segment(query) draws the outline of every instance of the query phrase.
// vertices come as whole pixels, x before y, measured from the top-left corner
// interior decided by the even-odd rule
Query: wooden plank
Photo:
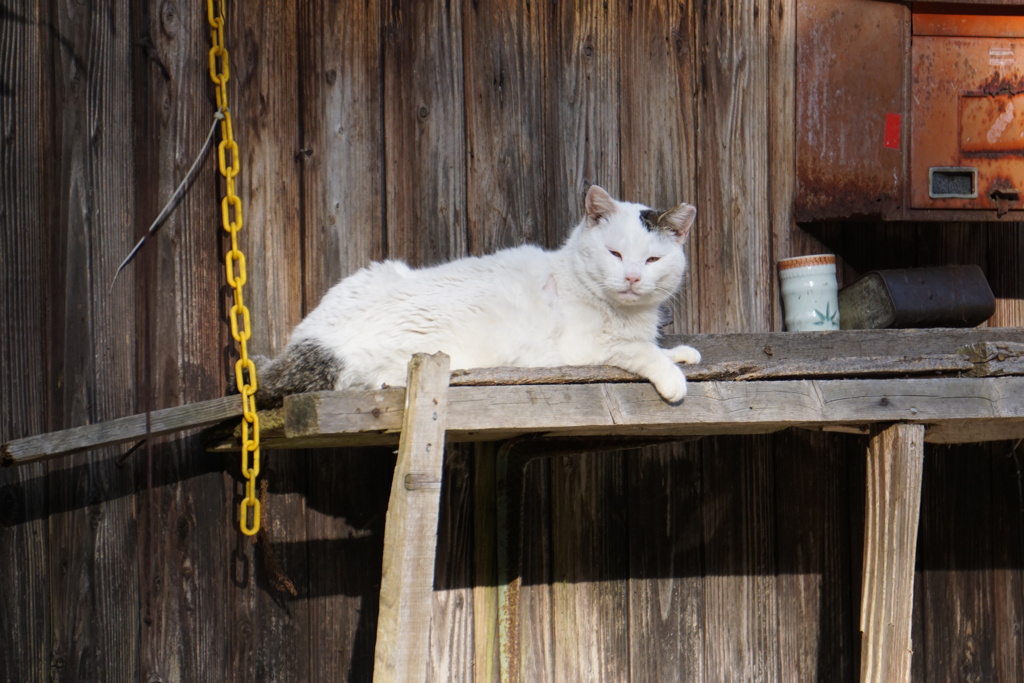
[[[247,344],[249,353],[271,354],[284,346],[292,327],[301,320],[305,276],[301,224],[301,164],[296,162],[300,115],[298,55],[299,46],[297,16],[298,3],[268,3],[233,7],[225,33],[231,57],[231,104],[235,137],[241,151],[241,171],[237,179],[237,191],[244,203],[245,225],[238,238],[246,257],[248,277],[243,294],[250,311],[252,337]],[[281,549],[307,541],[309,516],[302,487],[309,479],[306,460],[282,454],[281,458],[263,458],[259,483],[268,485],[258,544],[247,554],[256,576],[266,576],[261,590],[234,594],[242,599],[235,604],[237,618],[250,618],[252,625],[248,655],[238,663],[256,671],[273,671],[279,680],[303,680],[316,676],[309,654],[312,634],[325,624],[309,618],[313,601],[283,599],[293,597],[283,586],[284,579],[293,582],[296,593],[308,593],[307,582],[311,574],[308,553],[281,554]],[[238,500],[232,498],[227,508],[228,519],[219,532],[226,543],[237,543]],[[229,338],[231,371],[237,354],[237,344]],[[229,471],[239,472],[238,456],[234,457]]]
[[[14,440],[3,444],[0,451],[0,465],[6,466],[25,464],[98,447],[118,444],[210,425],[241,415],[241,399],[237,396],[228,396],[176,407],[156,410],[149,414],[140,414]]]
[[[719,333],[747,330],[764,331],[771,328],[773,305],[770,283],[776,278],[771,260],[771,229],[768,203],[762,199],[769,196],[768,143],[770,136],[768,123],[769,57],[767,30],[769,12],[760,10],[756,0],[742,0],[728,5],[706,4],[696,8],[696,40],[700,54],[701,91],[697,103],[698,146],[696,167],[699,224],[711,229],[697,229],[694,276],[700,331]]]
[[[627,3],[619,14],[621,25],[618,48],[620,61],[620,148],[621,190],[623,197],[658,208],[669,208],[684,201],[697,206],[697,231],[712,229],[712,223],[702,221],[702,202],[696,187],[696,111],[698,58],[693,27],[693,3],[655,2]],[[671,332],[692,332],[698,329],[697,297],[688,284],[695,280],[691,273],[681,293],[668,302],[672,315]],[[692,258],[696,238],[691,235],[685,249]]]
[[[620,551],[627,543],[626,464],[620,454],[604,452],[577,456],[558,456],[552,463],[552,608],[554,612],[554,681],[618,681],[629,670],[628,595],[628,556]]]
[[[415,266],[435,264],[467,253],[466,230],[464,102],[462,43],[462,13],[459,4],[413,3],[409,4],[383,3],[384,141],[387,257],[405,260]]]
[[[384,163],[384,131],[382,123],[382,9],[378,0],[356,3],[319,0],[298,4],[298,21],[303,39],[298,41],[299,61],[300,139],[297,157],[301,180],[301,219],[303,278],[302,314],[308,313],[337,281],[385,255],[383,185]]]
[[[704,673],[707,681],[730,680],[770,680],[779,671],[778,618],[776,591],[776,525],[772,494],[775,484],[768,438],[756,437],[707,439],[701,442],[703,472],[702,479],[704,503],[701,509],[704,548],[703,597],[705,639],[704,652]]]
[[[299,140],[296,157],[300,175],[302,254],[295,261],[301,264],[302,301],[285,302],[291,308],[307,314],[339,279],[385,256],[383,184],[384,164],[382,42],[382,7],[377,0],[356,3],[320,0],[297,3],[298,29]],[[392,449],[351,449],[347,451],[316,451],[303,457],[308,472],[305,486],[309,584],[308,616],[310,625],[309,666],[311,672],[348,672],[349,680],[368,681],[372,675],[384,517],[394,464]]]
[[[861,680],[883,682],[909,681],[912,649],[911,636],[915,562],[923,469],[925,429],[923,425],[897,424],[873,431],[868,453],[863,582],[860,627],[863,634],[861,657]]]
[[[626,623],[620,618],[628,604],[628,586],[624,570],[625,559],[610,549],[625,547],[624,490],[625,467],[620,457],[609,455],[594,457],[575,455],[556,458],[550,465],[551,553],[551,613],[531,612],[535,620],[520,631],[520,639],[538,653],[537,647],[550,637],[553,647],[545,662],[533,655],[524,662],[536,668],[521,671],[522,680],[545,680],[553,670],[553,680],[618,681],[628,669],[628,636]],[[582,197],[590,185],[599,184],[616,197],[622,197],[622,147],[630,142],[622,137],[620,106],[624,74],[621,62],[622,3],[585,2],[573,8],[547,5],[549,31],[542,69],[546,83],[545,165],[550,169],[546,186],[537,191],[547,198],[547,221],[562,234],[582,216]]]
[[[50,418],[56,376],[49,322],[62,300],[60,261],[53,251],[61,233],[50,177],[59,171],[58,136],[54,136],[54,120],[60,117],[53,104],[53,89],[44,86],[54,74],[52,41],[48,29],[52,24],[52,4],[21,2],[5,6],[6,19],[0,23],[0,44],[5,57],[0,60],[0,109],[5,132],[0,148],[0,213],[4,226],[0,233],[0,307],[4,312],[5,324],[0,336],[0,403],[4,417],[0,422],[0,440],[5,441],[57,427]],[[46,680],[54,672],[52,614],[63,608],[52,603],[48,529],[49,497],[44,464],[17,469],[0,469],[0,548],[0,572],[10,587],[0,591],[0,630],[7,635],[0,649],[0,681]]]
[[[936,442],[1007,439],[1021,432],[1024,418],[1024,378],[949,378],[890,380],[818,380],[730,382],[694,382],[680,407],[667,404],[646,383],[485,387],[452,387],[449,393],[449,436],[456,439],[479,440],[496,439],[524,433],[541,433],[550,435],[643,434],[705,435],[768,432],[790,427],[815,428],[899,421],[915,422],[929,425],[928,440]],[[343,443],[342,435],[393,441],[402,421],[401,389],[368,392],[325,392],[294,397],[285,403],[288,412],[297,404],[299,416],[286,431],[287,437],[312,445],[316,440]]]
[[[52,55],[47,106],[53,108],[54,127],[40,134],[53,137],[53,148],[40,150],[52,159],[52,166],[40,169],[47,201],[57,205],[54,222],[33,227],[53,234],[50,275],[57,275],[48,286],[41,315],[50,317],[43,336],[28,341],[39,345],[53,373],[31,379],[53,387],[52,428],[97,422],[136,411],[136,292],[126,286],[109,291],[110,277],[132,243],[136,212],[134,133],[128,126],[133,114],[133,56],[135,49],[129,6],[120,3],[101,12],[69,1],[51,4],[44,31]],[[72,476],[67,463],[51,464],[47,478],[50,576],[52,677],[75,676],[97,680],[127,680],[139,677],[141,615],[138,610],[139,578],[133,468],[118,466],[112,451],[99,451],[86,456],[84,475]]]
[[[854,480],[850,473],[858,473],[863,440],[835,434],[819,434],[793,429],[771,439],[775,487],[777,558],[778,625],[780,681],[801,681],[810,680],[853,681],[859,660],[859,639],[852,625],[857,621],[856,589],[851,589],[855,577],[851,538],[855,538],[862,525],[851,512],[851,501],[863,503],[863,482]]]
[[[998,645],[994,579],[1001,564],[994,560],[994,545],[1015,544],[1012,538],[1002,535],[1011,510],[1019,510],[1019,502],[1003,507],[993,476],[1000,461],[1005,460],[1006,444],[970,444],[926,450],[922,474],[924,495],[921,502],[914,588],[913,679],[1001,680],[995,661]],[[945,618],[950,604],[956,605],[956,619]],[[938,568],[949,568],[957,571],[943,571]]]
[[[407,681],[426,680],[429,657],[432,591],[433,587],[438,515],[441,496],[449,365],[448,356],[417,354],[410,363],[403,434],[399,447],[386,521],[380,600],[373,681]]]
[[[427,680],[438,682],[472,680],[475,659],[474,588],[474,517],[472,488],[473,482],[473,444],[458,444],[446,449],[444,463],[437,529],[436,558],[434,565],[434,588],[430,618],[430,642]]]
[[[703,520],[704,500],[701,447],[693,443],[646,449],[628,459],[629,574],[630,602],[628,613],[630,637],[630,679],[636,681],[704,681],[704,644],[717,636],[707,632],[705,624],[705,597],[703,573]]]
[[[544,139],[544,79],[536,77],[542,71],[543,46],[550,46],[547,32],[550,22],[544,7],[509,3],[497,3],[484,6],[468,1],[462,3],[464,36],[465,114],[467,157],[466,195],[469,251],[474,254],[488,253],[525,242],[551,246],[560,241],[569,227],[569,215],[555,221],[546,220],[544,199],[550,188],[546,179],[545,148],[537,143]]]
[[[197,437],[152,441],[130,461],[138,489],[134,502],[137,529],[131,557],[139,572],[139,588],[132,609],[139,614],[138,658],[131,678],[197,680],[237,680],[256,676],[251,662],[252,630],[232,626],[253,623],[254,582],[244,583],[243,577],[253,577],[255,565],[237,541],[234,479],[220,471],[211,472]],[[219,226],[221,181],[217,181],[216,155],[210,155],[193,185],[154,241],[149,242],[130,271],[121,274],[117,287],[134,285],[139,308],[132,341],[138,343],[139,366],[131,384],[137,389],[135,409],[118,414],[151,412],[223,396],[232,342],[224,318],[222,241],[226,235]],[[132,12],[132,54],[124,58],[135,66],[133,116],[136,174],[132,193],[138,203],[135,231],[145,230],[188,170],[206,137],[214,112],[208,68],[210,28],[204,13],[188,11],[167,13],[145,3]],[[228,3],[226,42],[231,62],[231,106],[239,104],[239,76],[248,55],[236,7]],[[213,575],[241,579],[238,584],[202,580]],[[240,149],[243,177],[252,150]],[[236,136],[248,122],[235,117]],[[245,212],[245,221],[258,222],[258,216]]]

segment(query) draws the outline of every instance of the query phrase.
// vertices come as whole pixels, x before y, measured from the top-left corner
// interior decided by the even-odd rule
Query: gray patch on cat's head
[[[647,230],[653,232],[665,229],[659,225],[658,220],[665,213],[652,209],[645,209],[640,212],[639,217],[641,222]]]
[[[284,395],[334,389],[344,365],[336,355],[312,339],[306,339],[288,346],[280,356],[263,368],[258,368],[256,400],[258,406],[262,408],[280,406]]]
[[[639,217],[641,222],[648,231],[667,234],[681,244],[688,234],[696,213],[695,208],[687,204],[681,204],[673,209],[666,211],[647,209],[640,211]]]

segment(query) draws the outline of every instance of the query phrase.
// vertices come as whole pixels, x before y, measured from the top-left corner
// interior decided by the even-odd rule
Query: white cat
[[[296,327],[284,352],[275,361],[260,360],[257,400],[263,405],[285,394],[324,389],[367,388],[405,385],[408,362],[414,353],[442,351],[450,356],[452,369],[505,366],[614,365],[649,379],[665,401],[678,402],[686,395],[686,379],[676,363],[698,363],[701,356],[696,349],[683,345],[670,349],[658,348],[659,308],[681,285],[686,264],[682,247],[697,210],[686,203],[662,213],[639,204],[617,201],[601,188],[593,185],[586,195],[585,216],[560,249],[551,252],[529,244],[485,256],[465,258],[429,268],[413,269],[398,261],[378,262],[342,280],[327,292],[320,304]]]

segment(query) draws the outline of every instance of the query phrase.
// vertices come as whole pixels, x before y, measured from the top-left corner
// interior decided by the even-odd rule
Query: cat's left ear
[[[660,215],[657,220],[657,224],[659,228],[673,235],[676,241],[681,244],[685,241],[695,220],[696,214],[696,207],[683,203],[676,207]]]

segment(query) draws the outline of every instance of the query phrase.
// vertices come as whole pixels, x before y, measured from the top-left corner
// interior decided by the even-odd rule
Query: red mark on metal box
[[[901,121],[901,115],[896,113],[886,113],[884,144],[885,148],[900,149]]]

